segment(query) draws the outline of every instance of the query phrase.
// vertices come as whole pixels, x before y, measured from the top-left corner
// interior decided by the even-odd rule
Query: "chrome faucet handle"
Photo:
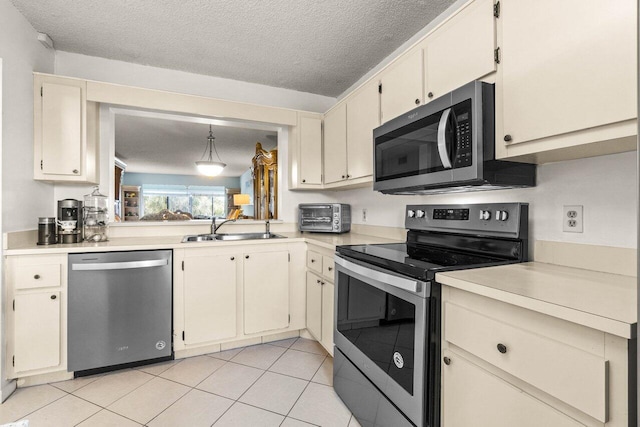
[[[265,222],[265,232],[266,234],[270,234],[270,222],[271,221],[267,220]]]

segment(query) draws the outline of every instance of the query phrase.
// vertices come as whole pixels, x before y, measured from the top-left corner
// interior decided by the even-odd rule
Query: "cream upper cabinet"
[[[184,340],[187,345],[209,342],[232,338],[238,334],[237,327],[237,266],[241,255],[231,253],[226,254],[203,256],[187,256],[184,261]]]
[[[251,253],[244,254],[244,333],[249,334],[287,328],[289,324],[289,251],[274,251],[273,252]]]
[[[98,104],[86,101],[86,81],[82,80],[35,74],[34,79],[34,180],[98,183],[98,143],[99,113]]]
[[[480,78],[495,71],[496,65],[494,58],[496,39],[494,8],[494,0],[476,0],[470,3],[426,38],[425,49],[425,97],[426,102],[445,94],[469,82]]]
[[[378,81],[374,79],[366,83],[348,98],[346,102],[347,114],[347,179],[354,179],[372,176],[373,170],[373,130],[380,125],[380,96],[378,86]]]
[[[324,132],[323,136],[324,148],[323,152],[324,174],[324,184],[340,182],[346,179],[347,171],[347,124],[346,103],[342,102],[326,113],[324,120]]]
[[[298,113],[298,154],[299,164],[297,182],[300,188],[308,186],[320,186],[322,183],[322,117],[320,114]]]
[[[615,1],[615,7],[609,2],[590,2],[587,8],[583,1],[573,0],[559,2],[548,0],[529,2],[502,0],[498,24],[501,53],[496,96],[497,110],[503,121],[498,121],[496,132],[496,152],[499,157],[512,157],[525,156],[524,160],[542,162],[635,149],[637,106],[637,31],[636,16],[637,2],[630,0]],[[589,143],[603,142],[603,146],[587,147]]]
[[[404,54],[391,65],[380,73],[381,95],[380,94],[381,122],[384,123],[422,104],[424,91],[423,82],[423,50],[418,46]]]

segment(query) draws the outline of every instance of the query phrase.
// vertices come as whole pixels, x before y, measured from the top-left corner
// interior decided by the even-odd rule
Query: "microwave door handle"
[[[447,128],[449,121],[449,117],[451,113],[451,108],[447,108],[443,113],[441,117],[439,122],[437,136],[438,152],[442,163],[445,169],[451,169],[452,167],[451,161],[449,157],[446,141],[446,134]]]

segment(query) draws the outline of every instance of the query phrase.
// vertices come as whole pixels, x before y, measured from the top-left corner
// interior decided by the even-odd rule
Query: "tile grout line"
[[[38,408],[19,417],[18,419],[14,420],[14,422],[26,417],[50,405],[68,396],[70,393],[67,392],[56,388],[56,389],[61,391],[65,393],[66,394]]]

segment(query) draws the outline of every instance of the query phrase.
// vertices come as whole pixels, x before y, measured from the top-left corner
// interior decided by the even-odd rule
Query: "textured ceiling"
[[[55,49],[88,55],[286,88],[334,97],[340,94],[452,4],[454,0],[191,0],[184,1],[170,0],[49,0],[45,1],[10,0],[38,31],[47,33],[54,41]]]
[[[198,175],[194,161],[208,158],[208,150],[205,155],[209,125],[199,123],[122,115],[116,115],[115,126],[115,155],[126,163],[128,172]],[[236,177],[248,170],[255,152],[256,142],[261,142],[264,149],[269,150],[277,147],[277,133],[273,131],[249,129],[225,126],[213,126],[216,148],[221,160],[228,165],[220,176]],[[214,151],[212,159],[217,160]]]

